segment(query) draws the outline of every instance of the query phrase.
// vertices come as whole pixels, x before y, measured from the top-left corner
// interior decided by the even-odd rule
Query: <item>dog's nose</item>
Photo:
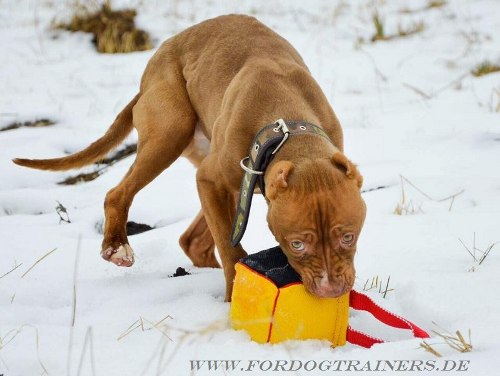
[[[330,281],[330,280],[325,272],[320,278],[316,278],[315,280],[313,293],[317,296],[322,297],[328,297],[333,298],[338,297],[342,295],[346,292],[346,288],[344,283],[340,281]]]

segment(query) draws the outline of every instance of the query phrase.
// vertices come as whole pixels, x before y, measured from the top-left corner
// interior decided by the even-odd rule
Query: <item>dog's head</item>
[[[365,219],[366,207],[360,193],[362,178],[355,165],[350,162],[343,153],[337,152],[329,159],[304,160],[297,164],[287,161],[278,161],[271,165],[266,174],[266,192],[269,203],[268,224],[292,266],[300,275],[305,286],[309,292],[321,297],[337,297],[349,291],[354,284],[355,270],[353,262],[357,241]]]

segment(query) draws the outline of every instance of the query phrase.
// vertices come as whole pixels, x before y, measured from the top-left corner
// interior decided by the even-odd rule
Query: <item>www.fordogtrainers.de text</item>
[[[437,371],[442,372],[447,372],[454,371],[465,372],[469,370],[470,360],[369,360],[365,361],[355,360],[189,360],[190,371],[228,371],[253,372],[257,371],[264,372],[295,372],[299,371],[312,372],[386,372],[390,371],[429,372]]]

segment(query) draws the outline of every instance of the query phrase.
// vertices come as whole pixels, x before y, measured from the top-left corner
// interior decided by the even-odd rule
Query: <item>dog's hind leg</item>
[[[215,256],[215,243],[202,210],[200,211],[186,231],[180,236],[179,243],[186,255],[192,260],[194,266],[201,267],[221,268]]]
[[[201,267],[206,267],[221,268],[215,256],[215,243],[213,237],[209,228],[202,210],[200,211],[191,224],[181,236],[179,240],[180,246],[193,263],[194,266]],[[188,159],[197,169],[202,161],[207,156],[209,149],[209,141],[204,135],[199,126],[197,126],[192,141],[184,151],[182,155]]]
[[[175,82],[169,83],[161,82],[143,93],[133,110],[133,121],[138,133],[138,147],[136,159],[121,182],[106,195],[105,204],[105,222],[104,235],[101,254],[103,258],[121,266],[131,266],[134,261],[133,251],[129,245],[126,232],[126,225],[129,209],[136,194],[176,160],[192,140],[196,123],[196,115],[189,100],[188,95],[182,82]]]

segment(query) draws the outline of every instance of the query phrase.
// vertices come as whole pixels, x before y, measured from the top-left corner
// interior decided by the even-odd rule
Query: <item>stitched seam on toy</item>
[[[297,285],[303,285],[303,282],[299,281],[301,282],[292,282],[281,287],[279,288],[281,289],[294,286]]]
[[[337,299],[336,304],[335,321],[334,328],[334,332],[332,336],[333,338],[333,343],[337,343],[338,339],[338,329],[339,311],[339,302]],[[336,333],[337,335],[337,336],[335,335]]]
[[[280,289],[278,289],[275,298],[273,306],[273,308],[271,316],[271,323],[270,323],[268,335],[267,340],[266,342],[269,343],[272,335],[273,324],[275,319],[275,313],[279,296],[280,294]]]

